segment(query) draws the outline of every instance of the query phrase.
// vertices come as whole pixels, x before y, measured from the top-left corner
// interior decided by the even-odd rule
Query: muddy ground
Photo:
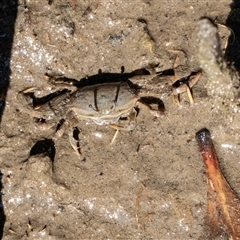
[[[100,68],[103,72],[120,73],[123,65],[126,72],[151,66],[158,66],[159,71],[173,68],[177,54],[172,50],[181,50],[186,54],[179,58],[179,66],[175,72],[177,77],[187,76],[191,73],[200,69],[196,56],[197,45],[196,36],[197,19],[207,15],[222,24],[228,23],[234,8],[239,7],[230,1],[160,1],[156,0],[116,1],[83,1],[77,0],[31,1],[19,0],[10,63],[11,73],[5,108],[2,118],[0,137],[0,169],[2,173],[2,199],[6,220],[3,231],[3,239],[150,239],[208,239],[205,224],[205,216],[207,207],[205,170],[195,138],[195,133],[205,126],[211,131],[223,171],[234,190],[240,195],[239,126],[239,114],[224,114],[214,105],[212,96],[208,96],[205,87],[208,78],[203,74],[200,81],[192,89],[195,102],[192,107],[186,94],[181,94],[181,107],[176,104],[168,91],[161,95],[166,109],[165,113],[156,118],[147,111],[140,109],[135,129],[129,132],[123,131],[119,133],[114,144],[110,145],[115,130],[107,126],[100,126],[90,121],[79,121],[81,150],[85,158],[79,158],[70,145],[67,133],[55,142],[56,153],[54,159],[45,154],[30,155],[30,150],[38,140],[51,139],[55,136],[41,126],[24,109],[24,103],[17,99],[18,92],[29,87],[35,87],[39,96],[45,95],[57,89],[57,86],[50,85],[44,77],[45,73],[61,74],[69,78],[79,79],[96,74]],[[228,29],[219,25],[223,51],[227,44],[234,46],[234,51],[228,46],[228,60],[238,60],[234,53],[239,51],[236,47],[237,38],[228,40],[230,33]],[[225,235],[218,239],[228,239]],[[152,90],[158,91],[150,84]]]

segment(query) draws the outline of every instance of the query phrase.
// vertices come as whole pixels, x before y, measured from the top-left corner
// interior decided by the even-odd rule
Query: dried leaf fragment
[[[236,194],[231,188],[221,171],[217,157],[211,137],[209,130],[203,129],[196,133],[196,139],[197,139],[206,169],[207,180],[208,188],[208,223],[210,227],[212,232],[211,234],[212,236],[221,234],[223,232],[227,233],[231,239],[235,240],[240,239],[240,200]]]

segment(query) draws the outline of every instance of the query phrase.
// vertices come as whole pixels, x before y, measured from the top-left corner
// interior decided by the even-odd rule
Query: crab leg
[[[76,128],[75,127],[72,133],[69,133],[69,140],[72,147],[75,151],[79,157],[82,157],[82,155],[80,147],[80,142],[78,134],[81,132]]]
[[[78,156],[81,157],[82,157],[81,149],[80,144],[79,133],[80,135],[81,130],[78,129],[77,124],[77,120],[75,119],[73,114],[71,110],[69,111],[68,111],[66,115],[66,119],[61,119],[58,124],[55,134],[55,138],[57,139],[61,137],[67,129],[71,129],[72,130],[68,130],[69,141],[72,147],[75,151]]]
[[[183,83],[178,87],[173,87],[172,95],[174,96],[174,100],[176,101],[179,106],[180,104],[179,98],[179,94],[186,92],[187,92],[189,100],[192,106],[194,104],[194,100],[191,92],[191,88],[197,83],[202,75],[202,72],[200,71],[195,74],[191,76],[187,82],[188,83]]]
[[[114,143],[117,136],[119,132],[119,129],[117,129],[114,135],[110,144],[110,145],[114,145],[112,144]]]
[[[114,143],[117,136],[120,130],[130,131],[134,129],[135,128],[137,112],[134,108],[130,114],[129,113],[128,120],[129,120],[128,125],[125,126],[117,124],[110,124],[109,126],[116,130],[115,134],[114,135],[110,144],[110,145],[114,145],[112,144]]]

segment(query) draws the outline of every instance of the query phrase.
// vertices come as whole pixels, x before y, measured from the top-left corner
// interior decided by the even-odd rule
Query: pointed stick
[[[211,137],[209,130],[203,129],[196,133],[196,137],[203,159],[206,169],[207,180],[208,190],[208,223],[211,229],[213,235],[219,235],[223,231],[228,234],[231,239],[235,240],[240,239],[240,201],[237,195],[231,188],[221,171],[220,167]]]

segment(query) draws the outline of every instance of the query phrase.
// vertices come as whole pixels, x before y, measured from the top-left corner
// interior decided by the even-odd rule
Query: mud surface
[[[207,78],[204,74],[198,83],[192,88],[195,102],[191,107],[186,93],[181,95],[181,107],[177,105],[168,91],[161,96],[167,111],[157,119],[147,111],[140,109],[135,129],[131,131],[120,131],[114,144],[110,145],[115,130],[107,126],[100,126],[91,121],[79,121],[81,149],[84,155],[84,159],[78,157],[70,145],[67,133],[55,142],[55,155],[54,159],[45,154],[30,155],[30,150],[38,140],[53,139],[47,127],[41,126],[27,113],[22,111],[24,103],[17,99],[18,92],[29,87],[35,87],[40,97],[58,89],[46,82],[45,73],[61,74],[69,78],[78,79],[97,74],[99,69],[105,72],[120,73],[123,65],[126,73],[150,66],[158,66],[159,71],[173,68],[177,54],[173,50],[183,50],[186,56],[179,58],[179,66],[175,71],[178,79],[200,69],[196,56],[196,21],[203,16],[209,16],[223,24],[229,21],[231,1],[160,1],[156,0],[116,1],[76,1],[54,0],[51,5],[46,1],[27,1],[19,0],[19,4],[10,66],[12,71],[10,85],[7,93],[6,106],[2,119],[0,137],[0,167],[2,174],[4,212],[6,216],[3,239],[169,239],[208,239],[205,226],[205,216],[207,207],[206,186],[203,164],[195,138],[195,133],[205,126],[211,131],[223,171],[234,190],[240,195],[239,126],[239,113],[231,114],[220,111],[213,103],[212,96],[208,96],[205,87]],[[230,32],[224,26],[219,26],[223,47],[227,42]],[[229,59],[234,57],[228,48]],[[223,236],[219,239],[227,239]]]

